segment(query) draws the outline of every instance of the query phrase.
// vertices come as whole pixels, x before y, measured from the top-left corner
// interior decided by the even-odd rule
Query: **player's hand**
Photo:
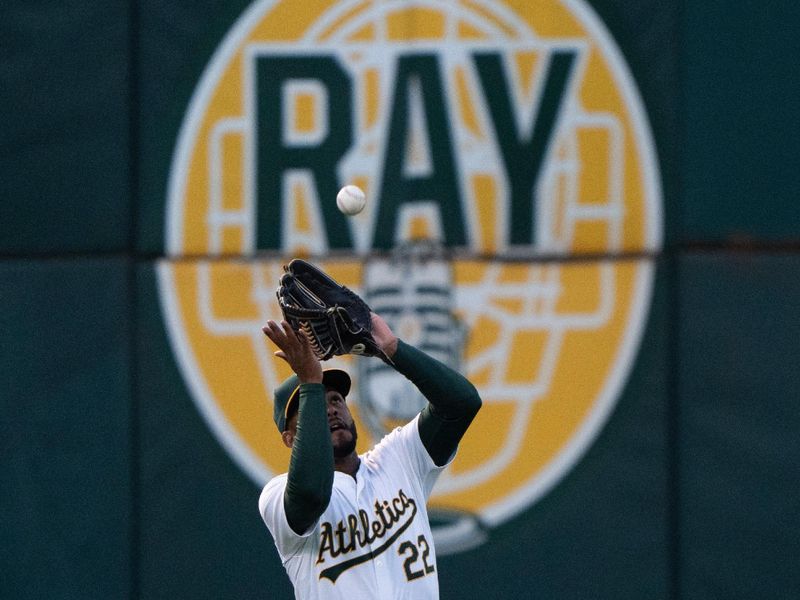
[[[383,318],[375,313],[371,312],[372,335],[378,345],[390,359],[395,354],[398,344],[398,339]]]
[[[323,374],[321,364],[314,354],[306,336],[301,332],[295,332],[286,321],[281,321],[280,325],[269,319],[266,326],[262,328],[263,333],[280,349],[273,354],[286,361],[298,377],[301,383],[321,383]]]

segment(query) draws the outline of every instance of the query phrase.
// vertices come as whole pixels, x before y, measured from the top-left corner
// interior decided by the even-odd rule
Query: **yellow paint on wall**
[[[602,128],[587,128],[580,129],[577,133],[577,141],[579,152],[578,160],[582,166],[579,189],[579,199],[582,204],[608,204],[613,200],[619,200],[610,196],[611,184],[610,177],[611,169],[615,167],[610,160],[611,145],[610,140],[611,132]]]
[[[491,175],[478,175],[472,176],[471,181],[474,201],[476,206],[478,217],[480,246],[481,252],[492,253],[497,250],[498,244],[496,228],[497,222],[497,207],[498,201],[495,180]]]
[[[318,130],[321,124],[316,122],[315,117],[316,113],[315,110],[317,101],[314,95],[306,93],[300,93],[295,95],[292,113],[292,122],[293,128],[296,133],[305,134],[313,133]]]
[[[592,262],[572,263],[569,268],[561,269],[559,275],[559,293],[555,306],[556,312],[560,314],[591,314],[600,310],[603,279],[603,274],[607,269],[599,268],[597,264]]]
[[[244,250],[245,241],[242,227],[238,226],[228,226],[223,228],[221,233],[222,237],[221,245],[222,247],[222,253],[226,255],[240,255]]]
[[[456,86],[456,90],[457,105],[459,109],[459,114],[461,122],[472,134],[480,138],[485,136],[480,125],[473,102],[472,94],[467,85],[466,75],[463,67],[456,67],[454,75]]]
[[[365,72],[362,84],[365,119],[365,123],[367,127],[372,127],[377,122],[380,96],[380,81],[378,71],[373,68],[368,68]]]
[[[575,224],[574,231],[574,243],[587,251],[602,252],[609,246],[610,237],[607,223],[600,221],[595,221],[583,220]]]
[[[528,330],[515,332],[511,346],[511,351],[507,358],[507,363],[504,375],[505,381],[511,384],[522,385],[526,384],[530,385],[536,381],[545,347],[548,340],[548,335],[545,331]]]

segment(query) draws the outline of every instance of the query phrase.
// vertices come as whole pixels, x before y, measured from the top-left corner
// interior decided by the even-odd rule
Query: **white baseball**
[[[366,203],[366,198],[362,189],[354,185],[345,185],[338,193],[336,199],[337,205],[340,211],[344,214],[350,216],[357,214],[362,211]]]

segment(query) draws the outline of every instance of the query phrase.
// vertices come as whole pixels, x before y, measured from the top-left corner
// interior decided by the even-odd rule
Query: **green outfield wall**
[[[800,226],[799,9],[791,2],[543,1],[544,18],[525,2],[394,2],[398,22],[386,17],[386,48],[401,49],[394,76],[395,95],[375,93],[377,115],[391,103],[377,163],[386,182],[382,227],[426,227],[425,213],[402,220],[414,194],[434,199],[452,262],[455,303],[478,292],[473,282],[495,267],[507,275],[557,273],[571,309],[593,303],[605,275],[614,279],[621,324],[565,334],[562,360],[538,406],[556,406],[541,431],[534,411],[522,459],[549,464],[544,444],[579,413],[597,415],[553,446],[553,470],[532,471],[519,492],[506,474],[483,488],[443,493],[441,503],[476,515],[485,537],[470,550],[441,553],[437,566],[442,598],[502,598],[674,600],[800,599],[800,487]],[[248,197],[234,180],[254,164],[260,192],[280,161],[307,169],[297,185],[339,187],[323,174],[345,168],[343,148],[355,148],[371,110],[355,84],[345,96],[339,87],[350,67],[336,45],[349,20],[373,18],[367,3],[352,2],[353,13],[312,29],[345,4],[333,2],[97,2],[35,3],[7,0],[0,23],[0,516],[0,599],[291,599],[293,591],[257,509],[260,481],[280,463],[259,426],[271,434],[269,397],[246,392],[259,384],[256,352],[236,323],[257,322],[260,287],[245,287],[252,265],[269,273],[294,252],[290,231],[272,229],[271,214],[313,229],[315,222],[269,196],[258,199],[256,229],[215,223],[218,215],[246,215],[249,204],[227,204],[227,193]],[[578,222],[568,244],[545,226],[548,213],[528,215],[513,190],[550,180],[549,155],[536,152],[570,123],[594,119],[621,135],[623,154],[581,154],[586,178],[611,155],[621,164],[623,208],[600,213],[620,219],[617,230]],[[391,237],[364,237],[333,210],[319,216],[329,239],[350,230],[352,240],[331,254],[306,241],[310,254],[357,282],[362,264],[381,256]],[[490,456],[509,427],[507,413],[491,400],[461,452],[465,471]],[[489,122],[497,134],[497,154],[470,162],[458,140]],[[402,135],[430,123],[427,166],[408,174]],[[485,190],[510,189],[508,226],[493,228],[505,205],[487,191],[489,210],[447,203],[473,181],[476,207]],[[329,123],[297,110],[295,124],[271,131],[272,114],[307,102],[327,106]],[[534,58],[532,88],[513,76],[502,56],[524,46]],[[508,97],[534,108],[530,145],[505,104]],[[472,163],[502,167],[507,179],[458,179]],[[512,346],[505,361],[516,369],[519,348],[534,355],[538,337],[516,333],[532,345]],[[598,86],[565,101],[577,78],[595,73]],[[208,313],[192,307],[204,297],[200,284],[209,272],[214,300]],[[482,350],[474,330],[464,349],[466,364]],[[224,174],[197,175],[203,160],[214,166],[218,150]],[[218,214],[198,191],[222,189]],[[462,14],[453,39],[435,28]],[[448,77],[471,72],[465,96]],[[300,81],[280,106],[280,81]],[[609,67],[582,57],[593,47]],[[519,214],[540,224],[519,230]],[[508,249],[503,235],[529,245]],[[560,324],[558,307],[546,323]]]

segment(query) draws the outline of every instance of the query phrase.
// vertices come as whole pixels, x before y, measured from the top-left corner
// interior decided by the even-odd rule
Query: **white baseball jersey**
[[[435,553],[426,504],[436,479],[444,467],[437,467],[422,444],[418,431],[417,419],[389,433],[371,450],[362,456],[356,478],[335,471],[330,503],[315,525],[302,535],[296,534],[287,523],[283,500],[287,474],[275,477],[266,484],[259,499],[260,512],[275,541],[280,557],[293,585],[297,599],[391,600],[396,599],[422,600],[438,598],[438,580]]]

